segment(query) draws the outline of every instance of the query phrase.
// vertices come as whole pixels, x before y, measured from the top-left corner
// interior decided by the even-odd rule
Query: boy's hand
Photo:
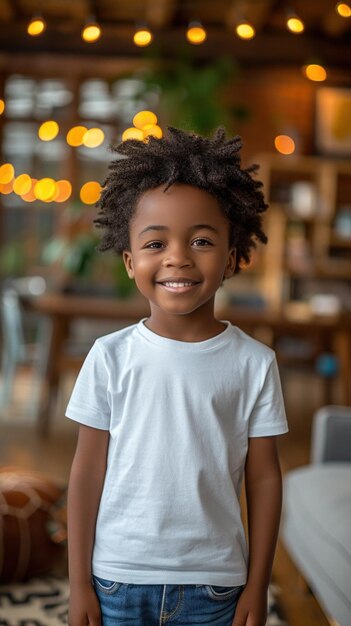
[[[231,626],[265,626],[267,618],[267,590],[259,591],[251,589],[247,586],[243,591],[239,599],[236,610],[234,620]]]
[[[70,595],[68,621],[68,626],[101,626],[102,622],[101,621],[100,606],[92,584],[88,582],[89,583],[71,584],[70,589]]]

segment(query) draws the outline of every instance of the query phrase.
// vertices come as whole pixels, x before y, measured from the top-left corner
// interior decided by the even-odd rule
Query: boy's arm
[[[68,490],[68,544],[70,591],[69,626],[101,626],[99,605],[92,585],[91,574],[91,563],[97,514],[105,476],[109,435],[109,431],[96,429],[80,424],[76,451],[72,465]]]
[[[267,607],[267,592],[270,579],[280,520],[282,500],[282,480],[276,442],[276,437],[260,437],[258,438],[249,438],[249,444],[245,470],[245,478],[248,520],[249,546],[249,562],[247,583],[238,603],[233,626],[262,626],[266,625]]]

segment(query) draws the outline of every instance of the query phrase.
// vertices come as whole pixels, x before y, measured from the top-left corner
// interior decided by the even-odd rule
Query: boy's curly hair
[[[132,139],[124,141],[111,150],[125,157],[112,161],[109,167],[110,171],[97,206],[99,210],[99,217],[93,221],[98,227],[106,229],[98,249],[102,251],[114,249],[118,254],[130,248],[129,235],[129,228],[140,194],[165,184],[165,191],[174,183],[188,184],[206,191],[215,197],[230,224],[230,245],[236,248],[237,256],[236,273],[240,271],[241,265],[249,263],[251,248],[256,247],[256,240],[266,244],[267,238],[262,229],[262,214],[267,208],[261,189],[263,183],[251,177],[259,166],[253,165],[245,169],[241,169],[241,160],[239,152],[242,146],[241,138],[237,136],[227,140],[224,128],[218,128],[212,138],[207,138],[169,126],[167,135],[160,139],[150,136],[147,142]]]

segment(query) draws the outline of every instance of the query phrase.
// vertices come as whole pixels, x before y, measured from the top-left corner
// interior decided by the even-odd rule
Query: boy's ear
[[[224,274],[224,278],[230,278],[234,274],[236,267],[236,260],[237,256],[236,252],[236,248],[232,248],[229,252],[226,267]]]
[[[131,251],[125,250],[122,254],[123,261],[129,278],[132,279],[134,278],[134,271],[132,255]]]

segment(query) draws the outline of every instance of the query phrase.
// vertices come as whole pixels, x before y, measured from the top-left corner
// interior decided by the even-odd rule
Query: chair
[[[286,548],[310,588],[318,600],[330,622],[345,626],[351,625],[351,535],[350,530],[351,508],[351,407],[325,406],[317,411],[313,418],[311,457],[311,464],[289,471],[285,477],[284,500],[282,522],[282,538]]]
[[[351,462],[351,407],[333,406],[327,406],[321,408],[315,413],[312,425],[311,464],[334,462]]]
[[[40,390],[40,364],[42,360],[42,346],[46,344],[42,337],[46,333],[45,321],[37,318],[27,318],[26,323],[21,301],[21,296],[38,295],[46,290],[45,280],[40,276],[10,280],[4,283],[1,290],[0,313],[2,336],[0,401],[0,410],[6,409],[11,401],[15,376],[18,366],[22,364],[27,364],[33,367],[34,376],[31,400],[31,411],[35,412]]]

